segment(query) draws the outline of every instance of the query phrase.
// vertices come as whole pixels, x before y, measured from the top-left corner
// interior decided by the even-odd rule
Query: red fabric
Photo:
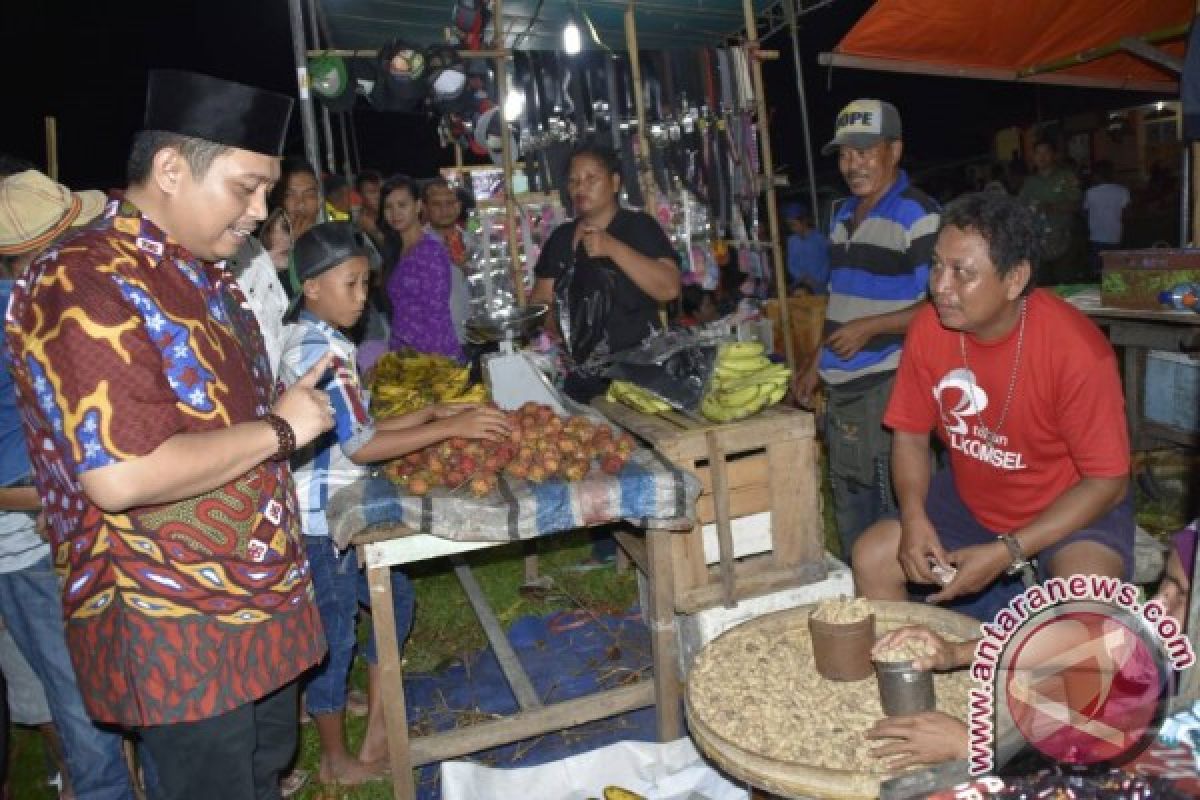
[[[992,464],[981,460],[981,439],[972,432],[981,423],[969,401],[972,382],[964,373],[958,333],[942,327],[932,304],[921,310],[911,324],[884,424],[898,431],[925,433],[935,429],[948,448],[958,493],[982,525],[996,532],[1008,532],[1025,526],[1081,477],[1116,477],[1128,474],[1130,461],[1123,397],[1113,350],[1098,328],[1082,313],[1048,291],[1036,290],[1029,298],[1023,348],[1013,398]],[[967,336],[967,360],[974,375],[974,386],[987,396],[981,403],[983,423],[994,429],[1000,421],[1011,377],[1018,338],[1018,325],[1001,341],[982,344]]]
[[[274,394],[271,371],[257,323],[234,279],[220,266],[196,260],[128,203],[112,200],[102,222],[44,254],[15,287],[6,335],[37,484],[44,502],[58,569],[64,573],[63,605],[68,643],[84,702],[92,718],[133,728],[210,718],[267,695],[321,659],[324,649],[304,553],[300,548],[295,495],[288,466],[269,461],[196,498],[109,514],[93,504],[79,486],[79,474],[146,455],[176,433],[210,431],[258,418],[269,409]]]
[[[992,0],[878,0],[836,47],[840,54],[958,67],[1018,70],[1075,55],[1087,49],[1112,44],[1126,36],[1140,36],[1191,21],[1195,8],[1192,0],[1011,0],[1003,3]],[[1121,51],[1106,57],[1060,71],[1066,74],[1120,80],[1176,80],[1176,75]],[[1184,43],[1181,39],[1156,45],[1177,56],[1183,55]]]

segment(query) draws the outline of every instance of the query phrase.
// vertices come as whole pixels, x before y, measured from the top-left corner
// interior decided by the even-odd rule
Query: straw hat
[[[0,180],[0,255],[22,254],[43,249],[69,227],[86,225],[98,216],[105,206],[106,198],[102,192],[96,191],[73,192],[36,170],[28,170]]]

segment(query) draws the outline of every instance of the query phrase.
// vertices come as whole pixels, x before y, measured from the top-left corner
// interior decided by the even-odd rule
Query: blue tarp
[[[543,703],[550,704],[650,678],[651,650],[649,632],[636,609],[621,616],[594,615],[586,611],[559,612],[546,617],[523,617],[512,625],[508,637]],[[519,708],[490,647],[440,672],[405,675],[405,686],[410,730],[418,733],[447,730],[484,720],[492,714],[513,714]],[[656,736],[654,708],[650,707],[471,755],[470,759],[496,767],[534,766],[622,740],[654,741]],[[437,764],[420,769],[418,800],[437,800],[441,797]]]

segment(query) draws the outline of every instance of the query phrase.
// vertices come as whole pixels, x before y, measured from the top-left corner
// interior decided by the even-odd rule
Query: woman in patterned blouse
[[[387,180],[382,189],[380,228],[385,232],[387,246],[384,253],[384,288],[391,308],[390,349],[412,348],[419,352],[441,354],[463,361],[465,357],[454,329],[450,308],[451,274],[453,267],[444,246],[438,237],[426,231],[420,221],[420,195],[414,180],[406,176],[397,176]]]

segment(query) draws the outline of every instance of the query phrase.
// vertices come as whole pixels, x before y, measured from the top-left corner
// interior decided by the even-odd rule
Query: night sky
[[[45,166],[43,115],[55,114],[59,122],[60,179],[77,188],[121,186],[129,139],[140,123],[147,67],[186,68],[286,92],[295,91],[286,0],[170,0],[97,3],[78,0],[16,0],[5,3],[0,39],[5,62],[7,106],[0,129],[0,149]],[[817,66],[816,53],[831,49],[870,4],[869,0],[836,0],[830,6],[802,18],[801,41],[816,149],[832,135],[832,120],[840,106],[858,96],[879,96],[897,103],[905,122],[907,160],[916,166],[986,154],[994,128],[1027,123],[1067,110],[1116,108],[1161,98],[1139,94],[897,75],[846,69],[830,70]],[[420,115],[376,113],[360,101],[355,121],[364,165],[426,177],[436,164],[452,163],[452,152],[439,149],[432,122]],[[767,44],[784,52],[784,58],[766,65],[776,162],[788,165],[796,178],[803,175],[801,124],[789,39],[782,34]],[[839,187],[832,160],[817,156],[820,182]],[[289,151],[302,152],[299,123],[293,122]]]

